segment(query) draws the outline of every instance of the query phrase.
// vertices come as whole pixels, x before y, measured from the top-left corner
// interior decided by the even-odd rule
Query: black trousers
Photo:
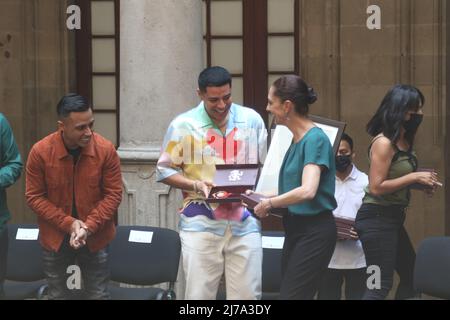
[[[361,300],[366,289],[366,281],[367,279],[366,268],[352,269],[332,269],[328,268],[322,278],[318,294],[318,300],[341,300],[342,290],[342,286],[345,280],[345,300]]]
[[[393,285],[394,269],[398,273],[400,280],[395,299],[404,299],[414,297],[416,293],[413,286],[413,276],[415,260],[415,252],[408,235],[403,225],[405,218],[405,212],[403,207],[397,206],[382,206],[370,204],[363,204],[357,214],[355,224],[355,228],[359,235],[363,248],[366,259],[367,267],[372,266],[379,266],[381,273],[381,280],[379,288],[367,288],[363,297],[366,300],[381,300],[386,298],[390,291]]]
[[[327,268],[334,251],[337,236],[335,222],[331,211],[327,211],[313,216],[303,216],[288,214],[283,217],[283,223],[285,231],[285,238],[282,256],[282,277],[279,300],[309,300],[313,299],[319,287],[321,277]]]
[[[8,231],[6,225],[5,226],[1,232],[0,230],[0,300],[4,298],[4,294],[3,285],[5,279],[7,266],[8,241]]]

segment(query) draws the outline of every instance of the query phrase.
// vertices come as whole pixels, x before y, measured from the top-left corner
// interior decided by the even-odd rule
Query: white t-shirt
[[[358,211],[361,205],[364,194],[364,189],[368,184],[368,176],[364,173],[358,170],[354,164],[353,168],[349,176],[343,181],[336,177],[335,192],[335,196],[337,203],[337,207],[333,212],[334,216],[346,218],[355,218]],[[359,240],[339,240],[336,244],[335,250],[331,259],[328,267],[332,269],[352,269],[363,268],[366,266],[366,262],[361,243]]]

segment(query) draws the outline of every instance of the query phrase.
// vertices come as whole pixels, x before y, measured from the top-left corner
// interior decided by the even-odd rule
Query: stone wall
[[[35,142],[56,129],[56,105],[61,96],[70,89],[74,90],[74,79],[75,57],[73,37],[66,29],[65,24],[67,1],[63,0],[2,0],[0,4],[0,63],[0,111],[5,114],[11,123],[24,163],[31,147]],[[8,190],[8,202],[14,222],[26,222],[35,221],[35,215],[26,206],[24,196],[25,182],[24,173],[19,181]]]

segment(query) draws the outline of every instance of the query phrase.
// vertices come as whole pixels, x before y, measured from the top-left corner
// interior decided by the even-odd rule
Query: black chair
[[[422,241],[417,251],[414,274],[414,285],[417,292],[429,295],[437,298],[450,299],[450,237],[431,237]]]
[[[38,230],[38,226],[34,224],[10,224],[8,227],[8,242],[9,240],[8,252],[6,278],[4,285],[5,299],[12,300],[34,299],[42,297],[47,286],[43,269],[42,258],[42,250],[40,245],[38,239],[32,239],[26,240],[17,238],[18,232],[23,233],[21,229]]]
[[[118,283],[143,286],[151,286],[164,283],[168,283],[168,289],[166,290],[156,287],[134,288],[124,287],[112,283],[109,287],[112,299],[117,300],[173,300],[176,298],[174,290],[174,285],[177,279],[181,249],[181,243],[179,235],[176,231],[163,228],[143,226],[118,226],[116,236],[109,246],[109,261],[111,273],[111,281]],[[129,241],[131,231],[140,231],[152,233],[151,243]]]
[[[263,239],[263,253],[262,276],[262,295],[261,300],[274,300],[278,299],[280,289],[281,281],[281,264],[282,248],[276,247],[269,247],[264,245],[264,238]],[[277,240],[277,242],[281,244],[284,240],[284,232],[280,231],[263,231],[262,236],[267,238],[268,239]]]

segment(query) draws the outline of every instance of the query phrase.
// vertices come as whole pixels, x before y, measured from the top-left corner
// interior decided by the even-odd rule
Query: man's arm
[[[170,186],[187,191],[194,191],[199,194],[203,194],[205,198],[207,198],[211,189],[214,185],[210,182],[206,181],[194,180],[189,179],[185,177],[179,173],[170,176],[160,181]]]
[[[111,145],[111,149],[104,164],[102,172],[103,190],[104,191],[103,198],[98,204],[89,214],[85,222],[85,224],[89,231],[89,233],[95,233],[103,226],[105,222],[112,220],[122,200],[122,180],[120,164],[120,159],[113,145]]]
[[[76,220],[72,216],[68,215],[61,209],[56,207],[53,203],[48,200],[45,179],[45,165],[44,161],[40,156],[34,147],[33,147],[29,154],[26,166],[26,190],[25,195],[28,206],[41,218],[49,222],[59,229],[67,233],[71,233],[75,227],[73,225]]]
[[[0,189],[4,189],[10,186],[16,182],[20,177],[23,165],[19,151],[13,135],[12,130],[7,120],[2,115],[0,118],[0,148],[1,146],[0,155]]]

